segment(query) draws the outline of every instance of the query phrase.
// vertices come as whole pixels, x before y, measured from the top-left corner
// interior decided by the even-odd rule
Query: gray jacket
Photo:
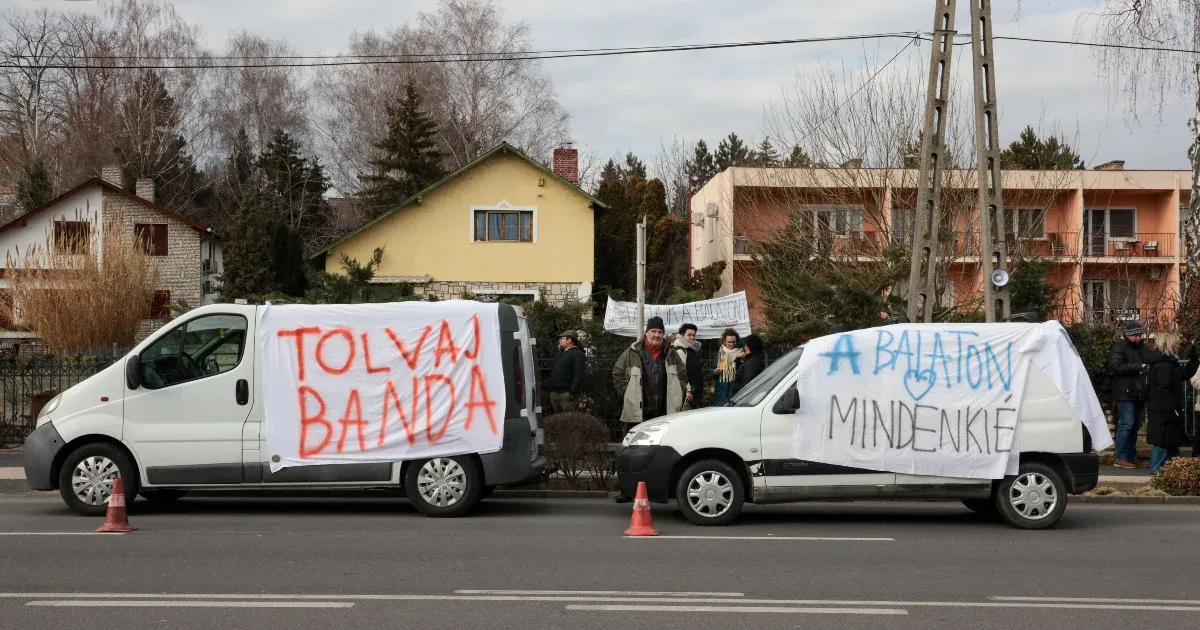
[[[647,381],[645,360],[642,353],[644,348],[644,338],[639,338],[624,351],[613,367],[613,379],[616,390],[623,393],[622,422],[636,424],[646,419],[643,410],[645,400],[644,391]],[[681,411],[684,401],[687,383],[686,370],[686,361],[681,352],[667,344],[665,339],[662,350],[666,376],[666,415]]]

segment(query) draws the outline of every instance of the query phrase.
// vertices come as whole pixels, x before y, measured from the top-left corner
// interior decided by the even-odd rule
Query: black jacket
[[[740,390],[765,370],[764,356],[760,353],[756,353],[744,358],[741,365],[738,369],[736,377],[736,389]]]
[[[1147,425],[1147,442],[1152,445],[1162,447],[1174,447],[1182,445],[1185,441],[1183,418],[1182,414],[1184,407],[1184,374],[1176,359],[1169,357],[1155,350],[1146,352],[1146,361],[1150,364],[1149,379],[1149,388],[1146,402],[1148,420]]]
[[[1138,386],[1138,382],[1142,364],[1147,363],[1145,358],[1147,351],[1144,345],[1134,346],[1123,338],[1113,343],[1108,356],[1109,370],[1112,376],[1112,391],[1115,401],[1120,402],[1144,400],[1144,394]]]
[[[586,355],[583,349],[578,347],[573,347],[558,354],[553,360],[547,386],[550,391],[556,393],[564,393],[568,392],[574,395],[578,395],[582,392],[586,370]]]
[[[700,407],[704,391],[704,370],[701,364],[701,360],[697,351],[690,348],[685,348],[687,379],[693,395],[692,407]]]

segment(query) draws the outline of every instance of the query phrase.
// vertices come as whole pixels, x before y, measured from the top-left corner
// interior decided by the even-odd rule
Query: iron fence
[[[124,351],[111,351],[96,356],[67,360],[59,358],[45,357],[32,359],[0,358],[0,446],[20,444],[35,427],[34,400],[39,393],[50,391],[60,393],[110,366],[123,355]]]

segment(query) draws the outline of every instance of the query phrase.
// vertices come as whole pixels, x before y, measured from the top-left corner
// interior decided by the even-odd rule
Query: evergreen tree
[[[647,178],[647,170],[644,162],[631,152],[626,155],[624,171],[626,179],[636,176],[644,180]]]
[[[730,133],[726,138],[722,139],[714,156],[717,172],[721,172],[731,167],[747,165],[750,157],[750,150],[736,133]]]
[[[813,162],[800,145],[793,146],[793,148],[786,161],[786,166],[794,168],[812,168]]]
[[[1004,168],[1039,170],[1075,170],[1084,168],[1084,163],[1078,154],[1067,144],[1052,136],[1044,140],[1038,137],[1032,126],[1027,126],[1020,134],[1019,140],[1013,142],[1001,154],[1001,163]]]
[[[405,87],[405,94],[396,107],[388,106],[387,135],[375,145],[378,151],[371,164],[375,169],[374,173],[359,176],[366,187],[359,193],[372,207],[376,215],[438,181],[445,175],[442,153],[438,149],[438,126],[423,109],[420,96],[411,77]]]
[[[767,167],[774,167],[780,165],[780,155],[770,141],[769,137],[765,137],[758,146],[753,156],[753,162],[756,166]]]
[[[116,140],[115,153],[120,162],[125,178],[122,186],[133,191],[138,178],[152,178],[156,188],[156,202],[166,207],[188,211],[197,205],[204,205],[207,201],[207,190],[183,137],[180,110],[158,74],[152,71],[145,71],[136,79],[133,91],[121,106],[121,129]]]
[[[305,273],[305,248],[327,229],[332,211],[324,197],[330,186],[329,182],[318,160],[305,158],[298,142],[284,131],[277,130],[267,147],[255,162],[255,167],[262,176],[266,191],[272,243],[274,277],[279,290],[291,296],[302,296],[307,286]]]
[[[713,156],[710,152],[704,140],[699,140],[695,146],[693,157],[687,161],[684,168],[687,176],[690,189],[693,194],[701,188],[718,172]]]
[[[50,174],[43,160],[39,157],[34,159],[25,166],[23,175],[18,185],[17,196],[17,203],[25,211],[31,211],[42,206],[53,198],[53,187]]]
[[[234,205],[224,242],[223,271],[220,277],[222,284],[220,292],[223,300],[243,299],[257,295],[264,295],[277,291],[279,285],[275,277],[274,262],[274,239],[264,183],[258,178],[251,178],[240,186],[233,201]]]

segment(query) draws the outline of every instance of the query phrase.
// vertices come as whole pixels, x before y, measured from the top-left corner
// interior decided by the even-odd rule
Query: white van
[[[1084,451],[1085,425],[1043,371],[1031,364],[1019,417],[1020,468],[1017,476],[996,480],[918,476],[845,467],[795,459],[791,456],[799,397],[796,387],[801,346],[772,363],[725,406],[684,412],[640,424],[630,429],[616,455],[619,484],[632,497],[639,482],[645,482],[650,501],[663,503],[674,497],[685,517],[697,525],[727,525],[735,520],[745,503],[768,504],[815,500],[885,500],[889,499],[960,500],[971,510],[999,517],[1014,526],[1027,529],[1048,528],[1060,519],[1066,507],[1067,495],[1084,493],[1098,485],[1099,455]]]
[[[58,490],[71,510],[82,515],[104,515],[115,477],[123,477],[128,502],[140,494],[150,501],[170,501],[190,490],[269,490],[403,488],[418,511],[430,516],[461,516],[499,485],[522,483],[544,476],[547,461],[532,350],[535,341],[523,309],[503,304],[498,308],[507,403],[502,448],[499,452],[390,463],[341,464],[289,467],[272,474],[266,454],[263,416],[260,345],[256,341],[259,306],[221,304],[195,309],[140,343],[127,357],[47,402],[24,446],[25,475],[31,490]]]

